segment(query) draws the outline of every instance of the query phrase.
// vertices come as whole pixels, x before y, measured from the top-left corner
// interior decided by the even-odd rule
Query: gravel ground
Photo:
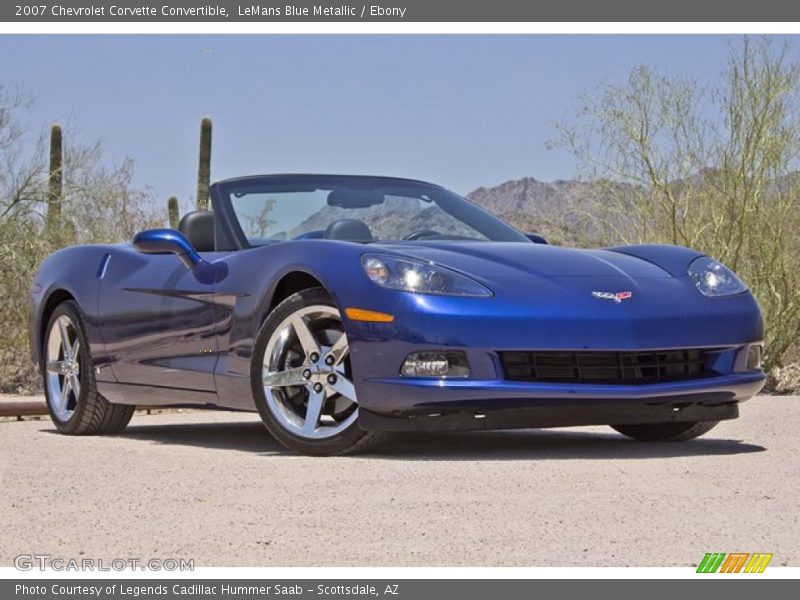
[[[404,435],[376,455],[322,459],[291,455],[270,438],[255,415],[196,411],[136,416],[123,436],[71,438],[56,434],[49,421],[0,422],[0,565],[9,565],[20,553],[43,553],[66,558],[194,558],[196,566],[456,566],[685,566],[699,563],[705,552],[774,552],[773,565],[800,566],[800,397],[759,397],[743,406],[740,420],[724,423],[698,441],[680,444],[647,444],[632,442],[603,427],[532,431]]]

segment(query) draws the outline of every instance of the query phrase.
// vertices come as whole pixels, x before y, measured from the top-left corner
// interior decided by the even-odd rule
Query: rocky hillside
[[[469,199],[511,223],[522,231],[536,233],[545,236],[551,243],[584,246],[599,243],[601,235],[596,225],[584,216],[586,212],[593,212],[605,192],[598,185],[571,180],[558,180],[551,182],[543,182],[530,177],[506,182],[491,188],[481,187],[468,194]]]

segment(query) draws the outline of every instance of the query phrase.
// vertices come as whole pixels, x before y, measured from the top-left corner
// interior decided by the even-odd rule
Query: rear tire
[[[653,442],[674,442],[687,441],[698,437],[708,432],[717,425],[720,421],[705,421],[703,422],[677,422],[654,424],[624,425],[612,425],[613,429],[626,436],[640,441]]]
[[[46,400],[51,419],[60,433],[75,435],[113,434],[123,431],[132,417],[135,407],[110,403],[97,392],[92,360],[85,334],[83,314],[76,302],[69,300],[58,305],[51,315],[45,334],[42,352],[42,372]]]
[[[358,402],[353,384],[349,358],[349,349],[340,314],[326,291],[319,287],[304,290],[294,294],[281,303],[269,314],[256,338],[251,366],[251,383],[254,400],[265,427],[283,446],[300,453],[323,456],[351,454],[365,452],[393,437],[391,433],[366,431],[360,428],[358,422]]]

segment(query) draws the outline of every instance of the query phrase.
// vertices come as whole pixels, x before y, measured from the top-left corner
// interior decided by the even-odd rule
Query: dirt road
[[[196,566],[343,565],[675,566],[696,564],[706,552],[774,552],[773,565],[800,566],[800,397],[759,397],[743,406],[740,420],[724,423],[700,440],[682,444],[645,444],[632,442],[603,427],[513,432],[404,435],[377,455],[322,459],[292,455],[272,440],[254,415],[206,412],[170,413],[136,416],[123,436],[71,438],[56,434],[49,421],[1,422],[0,429],[0,565],[9,565],[20,553],[44,553],[67,558],[194,558]]]

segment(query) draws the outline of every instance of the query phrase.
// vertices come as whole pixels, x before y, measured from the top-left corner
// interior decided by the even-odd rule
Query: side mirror
[[[528,239],[535,243],[540,244],[548,244],[547,240],[543,237],[537,234],[531,233],[527,233],[529,234],[525,234]]]
[[[153,229],[137,233],[133,240],[133,245],[136,250],[144,254],[164,254],[169,253],[177,255],[181,261],[188,269],[192,269],[202,262],[202,259],[187,238],[179,231],[172,229]]]

